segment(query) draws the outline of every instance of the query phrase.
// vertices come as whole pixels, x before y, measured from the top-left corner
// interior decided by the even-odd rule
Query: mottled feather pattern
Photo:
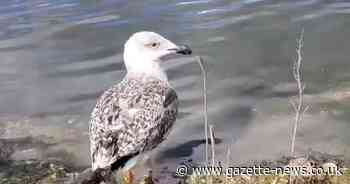
[[[169,131],[176,119],[178,102],[176,93],[167,82],[151,77],[133,76],[127,75],[120,83],[105,91],[98,101],[91,115],[90,128],[90,141],[91,145],[92,169],[108,167],[120,158],[137,153],[141,153],[153,149],[164,140]]]

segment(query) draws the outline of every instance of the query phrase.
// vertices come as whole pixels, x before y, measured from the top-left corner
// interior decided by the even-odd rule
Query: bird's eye
[[[147,45],[150,47],[155,48],[159,47],[160,43],[156,42],[154,42]]]

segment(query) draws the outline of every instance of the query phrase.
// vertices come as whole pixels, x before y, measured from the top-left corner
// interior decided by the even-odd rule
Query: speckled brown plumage
[[[170,129],[175,121],[177,113],[177,96],[175,92],[167,82],[159,79],[148,76],[134,75],[127,75],[120,83],[105,91],[98,101],[91,115],[90,128],[90,140],[92,164],[93,169],[108,167],[122,158],[127,158],[150,150],[154,148],[164,140]]]

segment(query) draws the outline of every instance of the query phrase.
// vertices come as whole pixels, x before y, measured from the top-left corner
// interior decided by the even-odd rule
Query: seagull
[[[169,82],[165,71],[161,66],[162,63],[172,58],[182,55],[190,55],[193,51],[186,45],[178,46],[157,33],[146,31],[141,31],[133,34],[125,43],[123,57],[127,72],[121,82],[106,90],[98,100],[91,114],[91,118],[89,126],[90,147],[92,166],[93,171],[100,169],[109,168],[113,171],[118,170],[124,167],[135,158],[157,147],[161,142],[165,140],[175,122],[178,110],[178,99],[175,91]]]

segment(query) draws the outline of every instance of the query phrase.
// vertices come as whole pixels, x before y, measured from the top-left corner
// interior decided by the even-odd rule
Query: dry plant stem
[[[213,125],[210,125],[209,128],[210,132],[211,148],[212,164],[211,166],[215,166],[215,138],[213,129]]]
[[[226,159],[226,168],[229,168],[230,156],[231,152],[229,144],[227,148]],[[225,182],[223,183],[227,184],[228,182],[228,177],[225,177]]]
[[[298,95],[297,104],[293,101],[291,101],[292,104],[296,114],[295,117],[293,130],[292,134],[291,145],[291,156],[294,156],[296,135],[298,126],[301,120],[301,117],[303,114],[307,109],[307,108],[303,109],[303,95],[305,87],[302,80],[302,54],[304,34],[304,29],[302,29],[302,31],[298,40],[297,41],[297,49],[296,47],[297,57],[295,63],[294,61],[293,72],[293,76],[297,84],[298,90]]]
[[[212,160],[211,167],[214,167],[215,165],[215,138],[213,129],[213,125],[209,125],[210,140],[211,144],[211,156]],[[213,184],[213,177],[210,177],[209,184]]]
[[[207,105],[207,97],[206,80],[206,71],[204,67],[202,58],[199,56],[197,56],[197,61],[200,66],[203,79],[203,107],[204,113],[205,131],[205,138],[206,142],[205,147],[205,154],[206,164],[207,166],[209,162],[208,153],[209,146],[208,139],[208,122]]]
[[[228,145],[226,155],[226,167],[227,169],[230,165],[230,160],[231,154],[230,145]]]

